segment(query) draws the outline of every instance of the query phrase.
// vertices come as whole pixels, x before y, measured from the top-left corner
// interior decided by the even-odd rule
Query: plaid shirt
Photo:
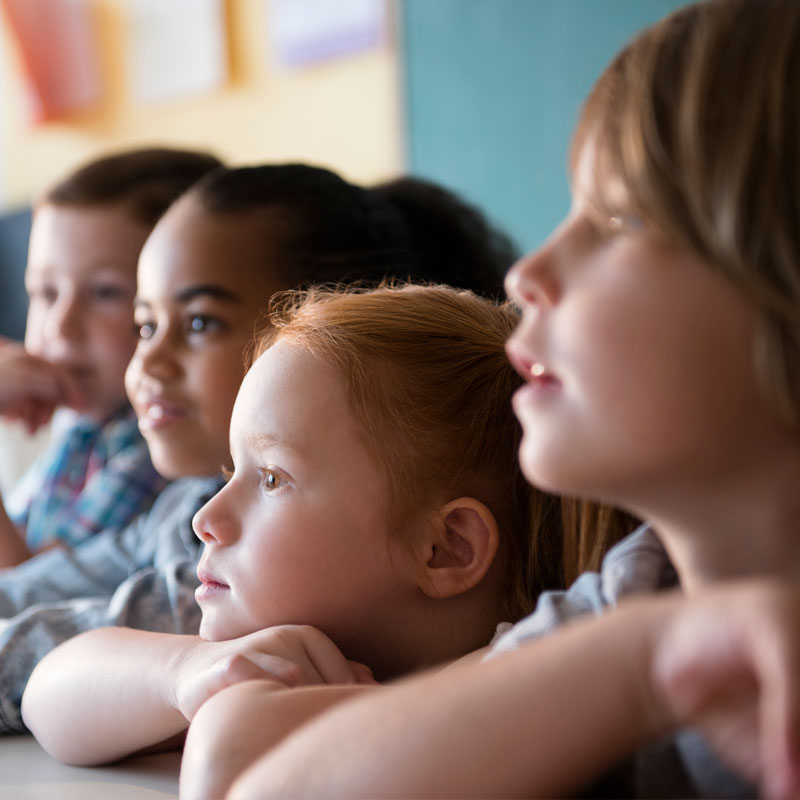
[[[121,626],[167,633],[198,634],[201,615],[194,593],[199,584],[196,569],[203,545],[192,530],[192,516],[223,486],[219,478],[195,478],[174,479],[157,497],[152,507],[124,528],[104,530],[73,549],[53,548],[14,567],[0,570],[0,734],[26,731],[20,713],[21,698],[30,674],[38,662],[57,645],[82,632],[106,626]],[[0,785],[0,796],[7,797]]]
[[[51,443],[12,490],[6,502],[9,517],[24,530],[27,545],[33,552],[59,540],[73,547],[103,529],[123,526],[149,507],[166,482],[152,466],[146,444],[139,433],[135,414],[128,406],[103,424],[62,411]]]

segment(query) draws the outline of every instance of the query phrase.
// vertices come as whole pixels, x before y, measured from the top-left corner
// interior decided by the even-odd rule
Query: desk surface
[[[179,753],[175,752],[131,758],[110,766],[93,768],[71,767],[57,762],[44,752],[32,736],[0,736],[0,800],[110,800],[162,800],[178,797]]]

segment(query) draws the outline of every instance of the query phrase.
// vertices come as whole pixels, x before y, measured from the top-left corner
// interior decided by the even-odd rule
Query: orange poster
[[[96,104],[100,99],[101,85],[96,32],[88,0],[0,0],[17,42],[22,64],[28,81],[33,119],[39,121],[55,119]]]

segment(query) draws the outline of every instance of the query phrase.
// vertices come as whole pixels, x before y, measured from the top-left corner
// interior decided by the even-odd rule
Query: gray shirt
[[[546,634],[576,617],[587,614],[601,614],[624,598],[643,593],[651,593],[679,587],[678,577],[661,543],[652,529],[644,525],[607,552],[599,573],[585,573],[566,591],[542,593],[534,613],[513,626],[506,623],[499,629],[487,658],[492,658],[522,646],[526,642]],[[743,782],[720,763],[702,738],[694,731],[684,730],[669,739],[641,748],[632,759],[585,792],[585,797],[694,798],[741,798],[758,796],[755,788]]]
[[[122,529],[103,531],[72,550],[52,549],[14,568],[0,571],[0,662],[0,734],[26,730],[20,716],[20,702],[27,680],[38,661],[57,645],[82,632],[106,626],[122,626],[162,632],[197,634],[201,615],[193,595],[198,583],[196,568],[202,543],[192,533],[191,520],[197,510],[221,487],[219,478],[187,478],[175,481],[163,490],[150,510]]]

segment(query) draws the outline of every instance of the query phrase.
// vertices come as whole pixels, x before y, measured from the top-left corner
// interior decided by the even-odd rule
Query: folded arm
[[[248,681],[225,689],[213,697],[201,707],[190,725],[181,766],[180,795],[195,800],[215,800],[224,797],[234,780],[255,761],[302,724],[333,706],[379,688],[377,684],[321,686],[289,688],[279,683],[267,681]]]
[[[305,797],[555,796],[576,790],[659,725],[650,710],[634,665],[645,659],[646,637],[624,636],[614,640],[603,619],[575,623],[559,634],[489,662],[460,664],[432,675],[412,679],[330,711],[299,730],[259,761],[234,785],[230,798]],[[629,627],[647,624],[631,615]],[[306,769],[313,758],[314,770]]]
[[[293,688],[269,681],[249,681],[224,689],[202,705],[189,728],[181,767],[181,795],[196,800],[215,800],[224,796],[234,782],[247,768],[302,725],[336,705],[384,688],[357,668],[355,672],[359,685],[321,685]],[[488,647],[466,655],[453,664],[477,663]],[[452,665],[433,668],[437,671],[452,668]]]
[[[755,583],[721,587],[688,600],[679,595],[633,601],[600,618],[577,622],[508,654],[479,665],[467,664],[407,682],[335,708],[301,728],[260,759],[234,784],[227,800],[289,796],[300,797],[560,796],[573,793],[602,775],[638,747],[680,725],[696,727],[706,734],[721,756],[741,774],[759,780],[768,797],[795,797],[800,789],[800,625],[800,590],[792,587]]]
[[[88,632],[69,640],[48,654],[33,671],[22,699],[22,716],[26,725],[50,755],[71,764],[90,764],[107,762],[171,738],[185,730],[188,723],[175,702],[171,679],[184,645],[189,646],[197,637],[171,635],[115,628],[107,628]]]
[[[224,688],[248,680],[271,680],[284,686],[332,682],[354,683],[361,666],[350,664],[324,634],[305,626],[280,626],[229,641],[207,642],[196,636],[163,634],[119,628],[108,628],[87,632],[54,649],[34,670],[21,702],[24,721],[50,755],[67,763],[83,765],[105,763],[170,740],[183,732],[202,703]]]

